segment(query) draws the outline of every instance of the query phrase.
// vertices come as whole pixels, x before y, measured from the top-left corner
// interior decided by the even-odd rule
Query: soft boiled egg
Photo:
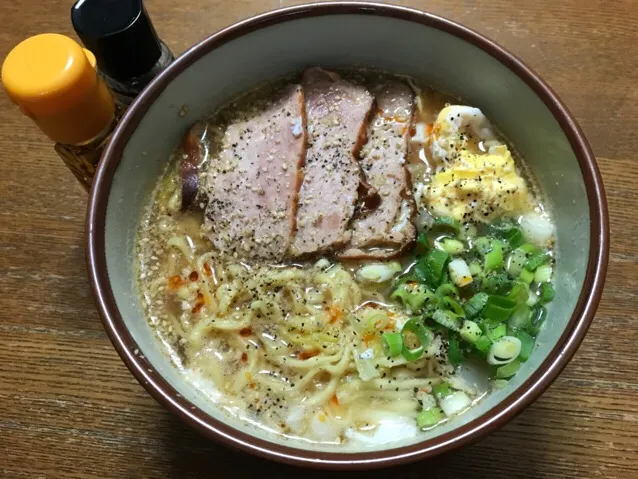
[[[524,179],[518,172],[513,158],[508,148],[497,139],[489,121],[480,109],[467,106],[453,105],[442,109],[433,126],[430,141],[432,157],[437,164],[430,182],[422,191],[422,199],[434,216],[451,216],[463,221],[489,222],[498,217],[519,215],[532,210],[534,206],[533,198]]]

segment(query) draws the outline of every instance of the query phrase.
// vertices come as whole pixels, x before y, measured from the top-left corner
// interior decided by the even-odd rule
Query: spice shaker
[[[96,55],[98,70],[115,95],[116,101],[121,107],[127,107],[151,80],[173,61],[173,55],[165,43],[160,40],[141,0],[77,0],[71,10],[71,19],[76,32],[86,48]]]
[[[19,106],[23,113],[30,117],[43,132],[56,143],[54,148],[67,166],[86,189],[90,188],[100,156],[112,133],[119,117],[112,94],[97,72],[95,56],[72,39],[58,34],[41,34],[26,39],[10,51],[2,66],[2,82],[11,100]]]

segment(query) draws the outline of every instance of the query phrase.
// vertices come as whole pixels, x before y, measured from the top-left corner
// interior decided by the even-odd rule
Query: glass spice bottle
[[[85,47],[96,55],[98,70],[115,96],[116,103],[124,108],[128,107],[147,84],[174,60],[173,55],[165,43],[160,40],[141,0],[78,0],[71,9],[71,19],[75,30]]]
[[[18,105],[55,144],[55,150],[87,191],[90,189],[95,171],[102,152],[109,140],[119,118],[119,113],[111,93],[101,77],[97,74],[95,57],[72,39],[58,34],[41,34],[26,39],[10,51],[2,66],[2,82],[11,100]]]

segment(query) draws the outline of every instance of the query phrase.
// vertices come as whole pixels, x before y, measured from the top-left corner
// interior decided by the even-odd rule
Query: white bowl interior
[[[485,413],[517,389],[547,356],[564,329],[573,311],[583,283],[589,251],[589,212],[583,178],[575,156],[565,135],[549,110],[528,85],[497,60],[479,48],[446,32],[400,19],[360,14],[345,14],[292,20],[255,31],[227,43],[204,56],[174,79],[148,111],[129,141],[114,177],[108,203],[106,223],[106,254],[108,273],[118,308],[142,353],[179,393],[210,415],[252,435],[289,446],[344,452],[348,449],[293,442],[253,427],[223,413],[208,399],[183,380],[171,364],[144,318],[138,299],[133,273],[134,236],[142,210],[173,149],[189,125],[235,95],[255,85],[311,65],[342,66],[369,66],[412,76],[442,90],[462,97],[467,103],[481,108],[512,142],[529,164],[543,189],[558,226],[557,300],[549,308],[549,319],[540,336],[538,349],[505,389],[492,394],[467,413],[422,436],[385,447],[399,447],[447,432]],[[178,114],[185,104],[189,112],[183,118]]]

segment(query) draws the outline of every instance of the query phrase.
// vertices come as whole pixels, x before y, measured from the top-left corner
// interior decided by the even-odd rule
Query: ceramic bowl
[[[363,468],[396,464],[432,456],[461,447],[502,426],[532,402],[550,385],[574,354],[592,320],[602,291],[608,256],[608,217],[602,182],[592,152],[576,122],[552,90],[521,61],[491,41],[461,25],[427,13],[389,5],[341,2],[307,5],[279,10],[243,21],[217,33],[191,48],[150,84],[129,109],[102,158],[92,190],[87,220],[87,256],[91,283],[106,330],[126,365],[154,398],[194,428],[224,444],[265,457],[294,464],[338,468]],[[557,300],[550,304],[548,321],[539,338],[539,347],[507,387],[488,396],[468,412],[419,437],[371,449],[313,445],[268,434],[224,413],[210,400],[187,383],[170,362],[144,318],[135,287],[133,264],[135,231],[144,206],[172,151],[189,125],[226,100],[251,87],[311,65],[335,67],[366,66],[406,74],[482,109],[527,160],[541,187],[557,223]]]

